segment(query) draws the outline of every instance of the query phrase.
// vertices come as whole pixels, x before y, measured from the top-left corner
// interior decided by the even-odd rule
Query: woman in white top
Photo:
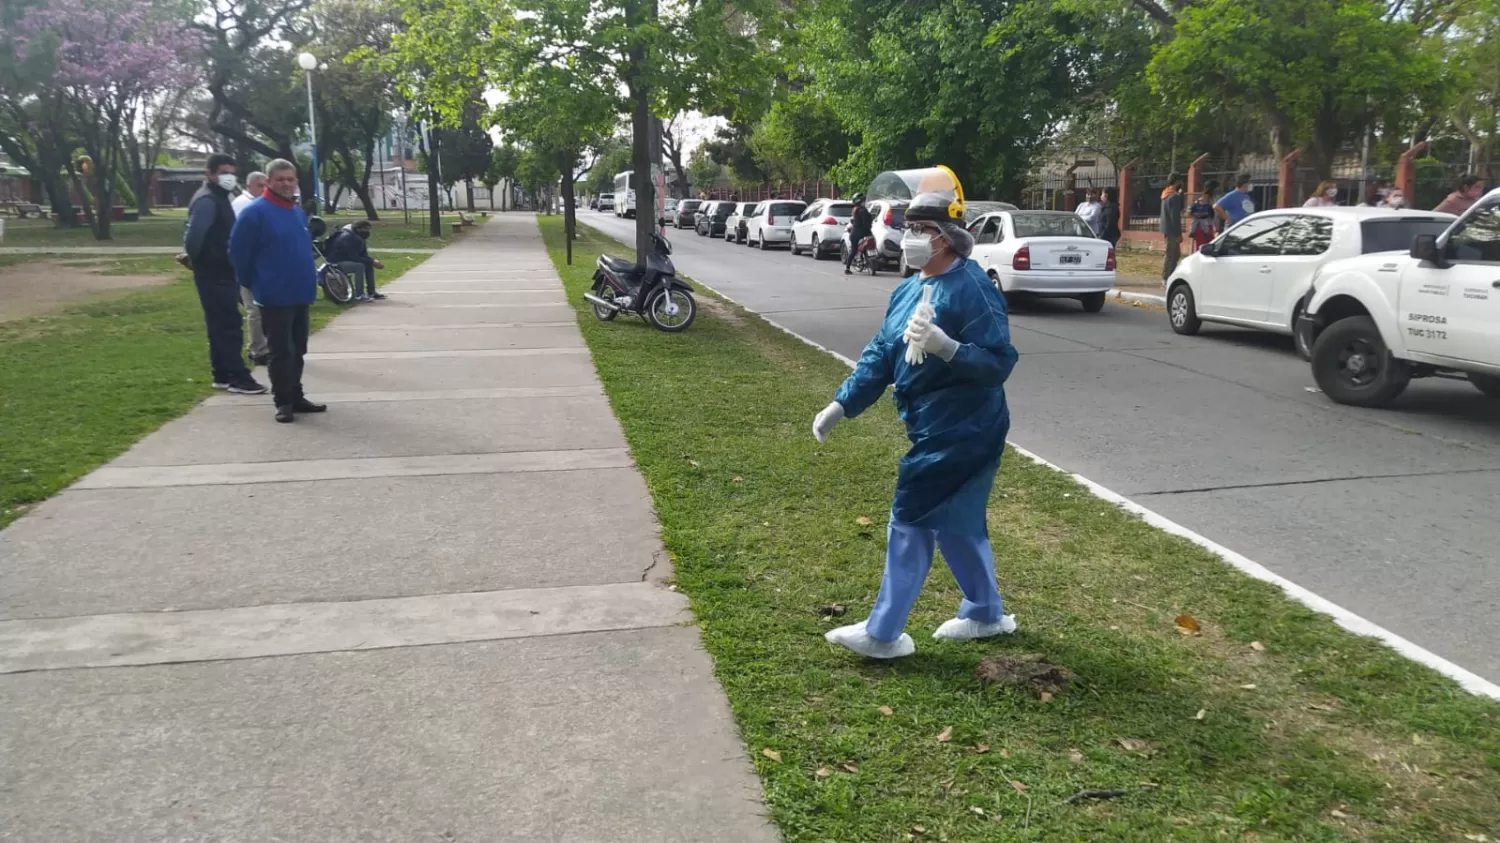
[[[1327,179],[1319,184],[1309,199],[1304,203],[1304,207],[1328,207],[1335,206],[1338,189],[1336,183]]]

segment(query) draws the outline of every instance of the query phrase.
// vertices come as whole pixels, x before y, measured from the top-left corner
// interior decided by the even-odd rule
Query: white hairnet
[[[974,240],[970,232],[962,225],[950,222],[943,222],[938,224],[942,237],[947,240],[954,252],[965,259],[971,255],[974,245]]]

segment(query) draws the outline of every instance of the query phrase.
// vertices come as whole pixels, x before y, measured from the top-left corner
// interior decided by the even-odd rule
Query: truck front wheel
[[[1476,388],[1487,396],[1493,398],[1500,398],[1500,377],[1490,375],[1475,373],[1471,373],[1467,376],[1471,382]]]
[[[1369,407],[1383,406],[1402,393],[1410,381],[1412,371],[1405,362],[1392,357],[1373,320],[1365,316],[1355,316],[1340,320],[1327,327],[1318,337],[1313,346],[1311,364],[1314,377],[1320,389],[1333,400],[1342,404]]]

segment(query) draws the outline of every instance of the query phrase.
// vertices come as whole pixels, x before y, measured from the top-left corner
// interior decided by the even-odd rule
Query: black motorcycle
[[[592,305],[596,319],[609,322],[622,312],[634,313],[664,332],[682,332],[690,326],[696,316],[696,306],[690,285],[676,277],[674,265],[670,259],[671,247],[667,240],[659,235],[652,234],[653,249],[645,267],[608,255],[601,255],[596,264],[592,290],[583,297]]]

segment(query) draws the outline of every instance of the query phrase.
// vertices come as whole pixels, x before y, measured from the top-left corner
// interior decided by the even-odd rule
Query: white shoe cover
[[[985,623],[970,619],[953,618],[943,623],[934,633],[932,637],[936,639],[959,640],[972,640],[1013,633],[1018,628],[1014,615],[1005,615],[996,623]]]
[[[876,640],[866,632],[866,621],[840,627],[825,632],[825,638],[828,642],[840,645],[862,656],[877,659],[892,659],[908,656],[914,653],[916,648],[913,639],[905,632],[895,641],[887,642]]]

